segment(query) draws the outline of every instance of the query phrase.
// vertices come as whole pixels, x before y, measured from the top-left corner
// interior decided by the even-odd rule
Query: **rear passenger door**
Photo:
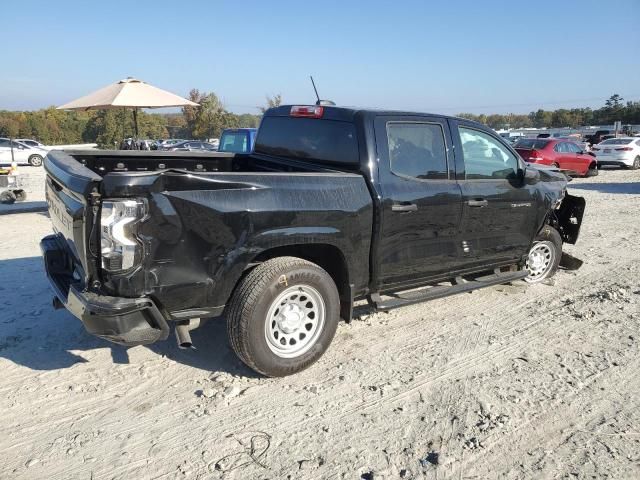
[[[451,138],[446,120],[436,117],[408,116],[377,116],[375,122],[375,133],[379,167],[379,179],[382,192],[382,222],[379,235],[379,277],[381,281],[380,289],[409,284],[456,269],[460,260],[457,245],[457,236],[462,213],[460,189],[455,179]]]
[[[493,134],[474,125],[452,120],[452,131],[456,149],[457,178],[461,188],[463,209],[460,238],[466,267],[496,264],[518,259],[527,252],[536,229],[536,214],[537,198],[535,189],[523,184],[519,171],[523,166],[515,153]]]

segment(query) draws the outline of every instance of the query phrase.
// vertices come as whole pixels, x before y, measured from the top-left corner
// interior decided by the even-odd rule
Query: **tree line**
[[[560,128],[567,127],[574,128],[591,125],[610,125],[617,121],[621,121],[623,125],[630,124],[640,124],[640,101],[625,101],[620,95],[615,94],[605,101],[605,105],[600,109],[582,108],[547,110],[539,109],[528,114],[492,114],[488,115],[482,114],[462,113],[457,116],[477,121],[495,129],[510,128]]]
[[[104,148],[112,148],[124,138],[132,137],[134,129],[132,112],[119,109],[75,112],[58,110],[53,107],[32,111],[0,111],[0,136],[16,138],[34,138],[45,144],[54,145],[81,143],[95,143]],[[228,111],[215,93],[192,89],[187,97],[201,107],[184,107],[181,112],[165,114],[138,112],[139,137],[148,139],[171,138],[200,139],[217,138],[224,128],[257,127],[261,118],[260,114],[236,114]],[[619,95],[615,94],[605,101],[605,105],[600,109],[582,108],[547,110],[540,109],[528,114],[480,114],[462,113],[458,116],[478,121],[495,129],[537,127],[577,127],[585,125],[609,125],[618,120],[625,124],[640,124],[640,102],[626,101]],[[268,108],[280,105],[282,101],[281,94],[266,98],[266,105],[255,107],[263,113]]]
[[[102,148],[112,148],[120,144],[121,140],[134,135],[133,111],[120,109],[80,111],[64,111],[51,107],[34,111],[0,111],[0,136],[15,138],[33,138],[47,145],[57,145],[83,143],[96,143]],[[170,138],[201,139],[218,138],[224,128],[256,128],[259,124],[262,115],[252,114],[236,114],[227,110],[214,92],[202,92],[193,88],[187,97],[201,107],[184,107],[180,113],[151,113],[142,111],[138,112],[139,138],[151,139]],[[278,106],[282,100],[280,94],[273,97],[267,97],[267,106]],[[267,107],[256,107],[257,110],[265,111]]]

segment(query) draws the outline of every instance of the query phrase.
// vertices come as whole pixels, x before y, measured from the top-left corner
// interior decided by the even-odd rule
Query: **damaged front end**
[[[576,244],[578,238],[586,205],[586,202],[584,198],[567,194],[565,190],[564,196],[559,199],[554,210],[551,211],[548,217],[547,223],[554,227],[559,233],[564,243]],[[563,251],[560,262],[560,266],[568,270],[577,270],[582,266],[583,261]]]
[[[555,209],[550,213],[548,223],[556,229],[560,234],[563,242],[573,244],[577,242],[586,204],[585,198],[575,196],[565,193],[564,197],[560,199]]]

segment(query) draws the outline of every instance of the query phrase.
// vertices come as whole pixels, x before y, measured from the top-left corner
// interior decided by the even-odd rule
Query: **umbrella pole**
[[[122,120],[122,141],[124,144],[125,138],[125,130],[126,112],[126,108],[123,107],[122,112],[122,116],[121,114]]]
[[[138,129],[138,125],[137,108],[134,108],[133,111],[133,116],[135,128],[135,132],[136,140],[138,139],[139,134]]]

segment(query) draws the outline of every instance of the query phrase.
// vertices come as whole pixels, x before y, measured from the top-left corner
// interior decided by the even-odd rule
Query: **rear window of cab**
[[[358,147],[355,127],[352,123],[340,121],[309,118],[277,117],[264,117],[260,125],[254,149],[255,153],[326,163],[359,165]]]

